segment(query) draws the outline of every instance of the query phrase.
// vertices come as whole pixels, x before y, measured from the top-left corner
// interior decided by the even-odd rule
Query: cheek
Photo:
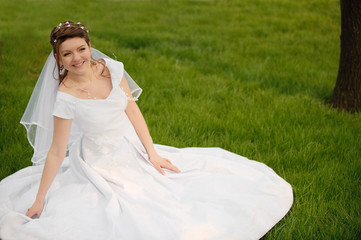
[[[64,59],[60,61],[61,65],[65,65],[64,66],[68,64],[69,63],[65,60],[67,59]]]
[[[68,68],[71,64],[71,60],[68,58],[66,58],[60,61],[61,63],[60,67],[62,65],[66,68]]]
[[[91,59],[91,53],[90,48],[88,52],[87,50],[86,57],[89,59]]]

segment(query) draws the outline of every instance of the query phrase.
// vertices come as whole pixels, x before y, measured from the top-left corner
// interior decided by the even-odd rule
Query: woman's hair
[[[83,38],[86,42],[89,47],[90,45],[90,40],[88,32],[84,25],[79,22],[75,23],[71,21],[66,21],[62,23],[61,23],[57,26],[51,31],[50,40],[50,44],[52,45],[53,49],[53,53],[59,58],[60,56],[59,52],[59,48],[62,43],[69,38],[78,37]],[[66,69],[62,69],[57,58],[56,60],[59,71],[58,73],[59,75],[59,84],[61,83],[66,76],[68,72]]]

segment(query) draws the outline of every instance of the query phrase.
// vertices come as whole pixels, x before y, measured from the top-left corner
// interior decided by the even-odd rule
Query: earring
[[[61,67],[60,65],[59,74],[59,75],[63,75],[65,71],[65,69],[63,65]]]

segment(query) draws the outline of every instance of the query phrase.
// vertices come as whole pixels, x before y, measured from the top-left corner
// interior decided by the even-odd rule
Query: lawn
[[[179,147],[210,147],[217,146],[267,164],[293,186],[295,202],[291,210],[263,239],[357,239],[361,234],[361,115],[344,113],[330,108],[327,102],[331,95],[336,81],[340,49],[340,17],[339,0],[247,0],[121,1],[74,1],[0,0],[0,123],[1,133],[0,180],[24,167],[31,165],[32,150],[27,141],[25,129],[19,123],[43,65],[50,51],[49,36],[51,29],[60,22],[67,20],[80,21],[86,25],[91,35],[92,46],[123,62],[127,71],[144,90],[138,103],[149,126],[154,142]]]

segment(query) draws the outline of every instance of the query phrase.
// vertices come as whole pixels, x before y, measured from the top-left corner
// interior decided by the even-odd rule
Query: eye
[[[84,47],[80,49],[80,51],[84,51],[86,49]]]
[[[62,55],[65,57],[67,56],[70,55],[70,53],[66,53]]]

